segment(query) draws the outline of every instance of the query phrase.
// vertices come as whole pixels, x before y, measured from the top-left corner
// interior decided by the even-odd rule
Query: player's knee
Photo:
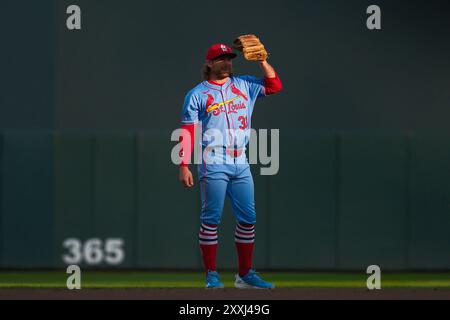
[[[236,219],[237,224],[239,224],[245,227],[247,226],[252,227],[256,222],[256,214],[254,213],[249,213],[251,214],[241,215]]]
[[[238,223],[247,224],[255,224],[256,220],[256,211],[255,211],[253,206],[248,208],[245,211],[241,210],[235,210],[239,212],[236,213],[236,220]]]
[[[200,220],[202,224],[206,225],[217,226],[220,224],[221,220],[220,216],[202,216]]]

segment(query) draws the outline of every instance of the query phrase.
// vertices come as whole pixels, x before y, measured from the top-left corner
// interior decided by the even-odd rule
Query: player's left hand
[[[253,61],[264,61],[268,58],[268,54],[264,46],[261,42],[259,38],[253,34],[245,34],[247,35],[242,35],[237,38],[233,41],[233,47],[237,50],[242,52],[246,60]]]

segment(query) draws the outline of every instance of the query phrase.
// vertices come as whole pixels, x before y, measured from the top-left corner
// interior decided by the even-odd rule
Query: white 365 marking
[[[125,255],[123,247],[124,243],[123,239],[117,238],[106,239],[103,246],[103,241],[97,238],[87,239],[84,244],[77,238],[68,238],[63,243],[63,247],[68,250],[68,253],[61,256],[65,264],[79,264],[84,262],[90,265],[97,265],[103,262],[112,265],[117,265],[123,262]]]

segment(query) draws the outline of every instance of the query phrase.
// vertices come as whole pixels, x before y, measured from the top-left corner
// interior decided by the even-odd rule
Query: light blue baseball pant
[[[249,165],[245,158],[245,161],[240,163],[208,164],[204,163],[198,165],[198,170],[201,195],[201,213],[200,218],[201,222],[210,225],[216,225],[220,224],[226,195],[230,199],[233,213],[237,222],[248,224],[255,224],[256,220],[256,216],[254,196],[254,184]],[[246,157],[244,152],[241,157]]]

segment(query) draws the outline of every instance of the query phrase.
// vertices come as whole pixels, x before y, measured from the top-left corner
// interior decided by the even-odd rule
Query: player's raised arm
[[[267,61],[268,60],[262,60],[264,61],[260,61],[259,63],[262,70],[265,78],[274,78],[276,77],[276,73],[274,69]]]
[[[282,83],[278,75],[275,71],[273,67],[265,60],[259,62],[264,74],[264,83],[265,91],[266,95],[274,94],[279,92],[282,88]]]
[[[235,49],[242,52],[246,60],[251,61],[257,61],[260,65],[264,75],[264,83],[265,95],[268,95],[278,93],[282,88],[282,84],[280,79],[272,66],[267,62],[268,54],[264,46],[261,42],[259,38],[253,34],[249,34],[240,36],[234,40],[233,45]]]

